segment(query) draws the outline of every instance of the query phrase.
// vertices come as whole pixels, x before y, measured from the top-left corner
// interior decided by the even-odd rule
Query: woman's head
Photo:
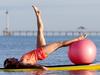
[[[12,57],[14,58],[7,58],[4,62],[4,68],[12,69],[21,68],[33,68],[33,65],[29,64],[24,64],[21,62],[17,60],[19,59]]]
[[[19,62],[18,59],[13,57],[14,58],[7,58],[4,62],[4,68],[16,68]]]

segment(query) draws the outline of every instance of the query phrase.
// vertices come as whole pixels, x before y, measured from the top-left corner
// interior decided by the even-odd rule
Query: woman
[[[45,69],[47,68],[41,65],[37,65],[36,63],[40,60],[43,60],[44,59],[50,54],[55,51],[59,48],[68,46],[74,42],[85,39],[86,35],[81,35],[80,37],[67,41],[60,41],[47,44],[46,45],[46,41],[44,37],[44,29],[42,20],[40,11],[39,10],[36,6],[32,5],[34,6],[32,6],[35,12],[37,20],[37,29],[38,27],[37,34],[37,48],[31,51],[24,54],[19,60],[15,58],[7,58],[4,62],[4,67],[7,68],[34,68],[32,67],[38,68]]]

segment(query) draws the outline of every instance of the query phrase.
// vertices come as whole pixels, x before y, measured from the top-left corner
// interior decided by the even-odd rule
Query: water
[[[0,36],[0,67],[3,67],[3,61],[8,57],[13,57],[20,58],[22,55],[23,54],[35,48],[36,46],[36,37],[32,36],[9,36],[11,37]],[[44,75],[99,75],[100,73],[99,71],[35,71],[31,72],[0,72],[0,74],[5,75],[41,75],[39,74]],[[71,64],[70,60],[68,58],[67,53],[66,55],[67,51],[67,47],[59,49],[57,51],[48,56],[48,58],[42,61],[40,61],[37,63],[44,65],[60,65]],[[95,62],[95,63],[99,63],[100,62],[99,57],[100,59],[100,53],[99,48],[100,50],[100,43],[99,45],[100,41],[100,36],[89,36],[88,38],[90,39],[96,44],[97,48],[97,56]],[[73,38],[75,36],[56,36],[54,37],[46,37],[47,44],[48,43],[56,41],[68,40]]]

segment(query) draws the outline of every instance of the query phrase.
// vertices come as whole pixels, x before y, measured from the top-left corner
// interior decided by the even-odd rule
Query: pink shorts
[[[33,50],[33,52],[35,56],[36,59],[41,60],[45,59],[47,56],[47,55],[42,48],[38,48],[35,50]]]
[[[27,63],[28,65],[28,63],[35,64],[38,60],[42,60],[46,58],[47,56],[47,55],[42,48],[37,48],[37,49],[30,51],[23,55],[20,60],[22,62],[25,64]]]

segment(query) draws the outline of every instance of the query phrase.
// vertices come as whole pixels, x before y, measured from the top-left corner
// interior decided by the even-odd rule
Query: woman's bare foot
[[[34,5],[32,5],[32,6],[34,10],[36,15],[40,15],[40,10]]]
[[[87,34],[82,34],[81,36],[77,38],[78,41],[81,40],[85,39],[87,36]]]

